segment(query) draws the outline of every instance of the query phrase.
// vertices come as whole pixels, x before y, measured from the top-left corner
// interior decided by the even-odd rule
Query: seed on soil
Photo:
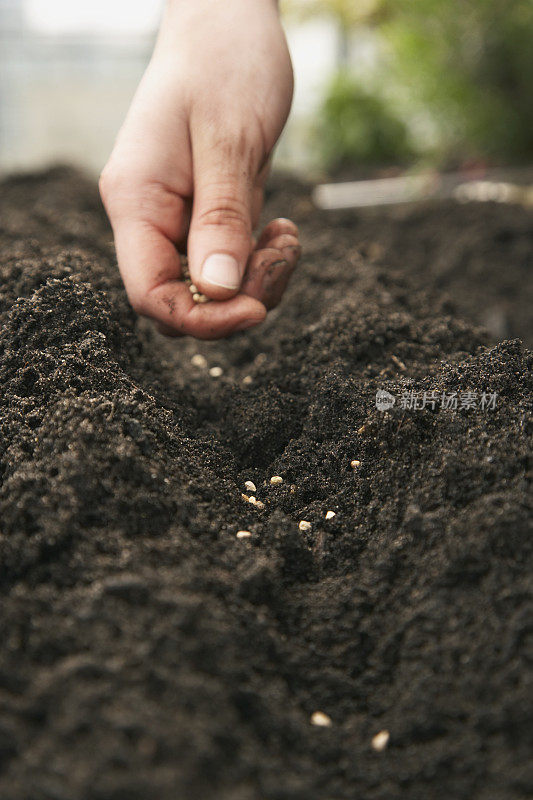
[[[321,727],[330,727],[332,724],[332,720],[328,715],[321,711],[315,711],[311,716],[311,724]]]
[[[222,368],[218,366],[214,366],[209,369],[209,375],[216,378],[219,377],[223,374],[223,370]]]
[[[196,354],[192,356],[191,361],[192,365],[201,368],[206,368],[208,363],[206,358],[201,354]]]
[[[261,510],[265,508],[265,506],[263,502],[259,500],[253,495],[249,496],[243,493],[242,492],[241,496],[244,501],[249,503],[255,507]]]
[[[332,511],[333,510],[328,510],[325,515],[325,519],[328,520],[333,518],[336,516],[336,512]]]
[[[236,538],[239,539],[244,539],[249,538],[253,535],[250,531],[244,530],[238,530],[236,534]]]
[[[361,435],[365,432],[366,428],[366,425],[364,424],[358,429],[357,433],[360,435]]]
[[[283,479],[281,476],[275,475],[270,478],[270,483],[273,485],[278,485],[282,483],[283,483]]]
[[[374,750],[378,752],[382,752],[387,746],[390,738],[390,733],[386,730],[382,730],[373,737],[371,741],[371,745]]]
[[[301,520],[299,523],[299,529],[302,531],[307,531],[311,530],[312,526],[310,522],[309,521]]]
[[[360,460],[357,460],[355,459],[350,462],[350,465],[352,469],[357,469],[361,464]]]
[[[252,376],[248,375],[244,377],[242,383],[245,385],[250,385],[253,381],[253,380]]]
[[[246,490],[253,492],[257,491],[256,490],[256,486],[252,481],[248,480],[246,480],[244,485]]]

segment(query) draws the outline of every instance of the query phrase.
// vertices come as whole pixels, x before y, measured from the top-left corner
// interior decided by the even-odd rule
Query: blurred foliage
[[[383,0],[282,0],[282,10],[299,18],[304,19],[319,15],[327,15],[334,18],[339,25],[349,31],[362,22],[378,21],[384,8]]]
[[[502,158],[512,160],[533,157],[533,1],[528,0],[386,0],[390,14],[380,30],[392,53],[392,78],[408,88],[413,105],[423,106],[440,130],[440,151],[449,158],[482,157]]]
[[[359,114],[370,114],[365,124],[346,109],[341,112],[340,94],[349,95],[346,78],[342,76],[327,87],[322,116],[330,114],[329,127],[332,136],[337,122],[344,128],[337,135],[338,146],[346,145],[345,158],[351,158],[365,149],[353,146],[365,126],[376,135],[381,123],[385,129],[378,134],[389,143],[391,116],[398,113],[398,104],[387,114],[384,97],[390,98],[394,91],[402,99],[401,112],[404,120],[415,134],[411,119],[425,119],[433,134],[433,141],[418,139],[419,156],[427,156],[429,151],[435,160],[456,162],[469,158],[515,161],[533,158],[533,0],[289,0],[289,9],[303,16],[311,13],[333,15],[341,29],[349,30],[356,36],[359,25],[373,26],[380,55],[380,65],[371,86],[378,105],[373,104],[353,87]],[[345,128],[351,119],[355,129],[351,136]],[[397,156],[405,149],[402,143]]]
[[[318,148],[324,162],[331,171],[341,170],[353,164],[368,164],[379,165],[406,161],[413,153],[409,144],[406,126],[395,116],[385,102],[378,97],[363,90],[350,74],[339,72],[329,84],[319,117],[316,134]]]

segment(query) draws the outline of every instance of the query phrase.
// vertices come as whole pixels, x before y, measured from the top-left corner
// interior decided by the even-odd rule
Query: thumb
[[[204,293],[214,299],[221,300],[231,297],[239,290],[251,249],[252,217],[252,192],[253,180],[251,170],[242,166],[246,162],[251,166],[252,158],[243,158],[242,148],[215,141],[197,151],[194,158],[194,184],[193,207],[188,242],[189,268],[193,282]]]

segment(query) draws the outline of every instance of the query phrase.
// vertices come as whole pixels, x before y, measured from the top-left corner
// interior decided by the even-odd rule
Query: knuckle
[[[111,165],[107,165],[102,172],[99,179],[99,192],[106,207],[114,205],[122,198],[127,197],[132,191],[131,181],[126,172]]]
[[[198,223],[203,227],[213,227],[217,228],[221,227],[230,228],[235,231],[248,233],[251,229],[251,225],[249,219],[249,210],[245,202],[226,195],[227,196],[215,196],[199,214]]]

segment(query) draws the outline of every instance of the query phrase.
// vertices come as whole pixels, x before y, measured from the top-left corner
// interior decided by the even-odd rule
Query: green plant
[[[335,170],[354,164],[380,164],[405,161],[412,153],[405,125],[396,116],[382,99],[363,90],[354,78],[344,71],[336,75],[327,88],[325,97],[319,115],[316,137],[320,154],[327,168]]]
[[[391,57],[391,79],[406,89],[411,107],[430,117],[439,135],[439,147],[443,156],[461,158],[472,156],[515,160],[533,157],[533,2],[527,0],[388,0],[389,16],[379,29],[389,46]]]

